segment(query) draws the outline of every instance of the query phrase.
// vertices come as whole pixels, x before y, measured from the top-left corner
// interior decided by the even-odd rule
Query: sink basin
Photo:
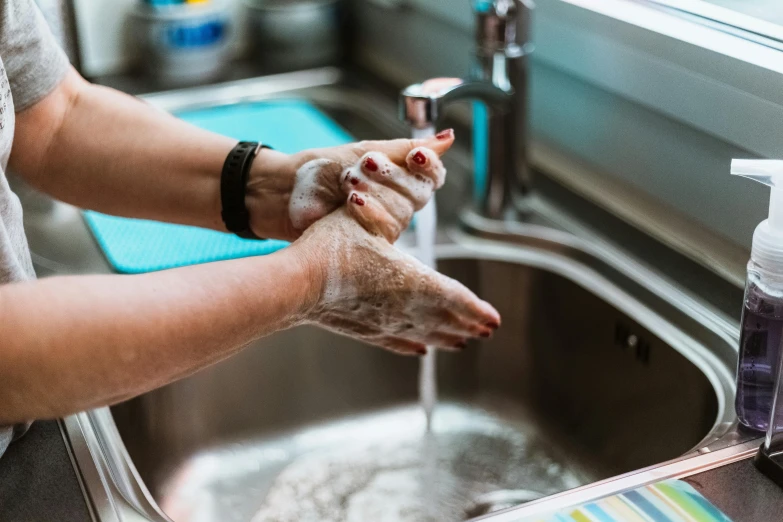
[[[418,360],[401,358],[313,327],[299,327],[259,341],[232,359],[185,380],[113,408],[114,419],[136,467],[162,509],[175,520],[378,520],[382,512],[391,520],[463,520],[481,511],[481,497],[498,490],[524,490],[543,496],[678,457],[697,446],[715,427],[727,399],[707,375],[716,372],[685,344],[666,342],[607,296],[591,292],[577,280],[532,264],[472,257],[440,259],[439,270],[459,280],[499,308],[505,323],[491,341],[475,343],[463,354],[439,354],[438,369],[441,403],[436,413],[433,433],[427,434],[417,399]]]
[[[492,340],[472,343],[464,354],[438,354],[439,403],[430,434],[417,401],[419,360],[399,357],[313,327],[299,327],[258,341],[231,359],[184,380],[119,405],[65,418],[65,430],[98,520],[212,521],[388,521],[465,520],[523,503],[548,502],[567,489],[587,500],[592,489],[607,494],[674,474],[684,476],[703,452],[711,464],[750,451],[745,447],[720,457],[735,418],[731,407],[738,327],[661,275],[667,270],[645,264],[583,226],[576,226],[543,200],[516,223],[453,223],[469,190],[468,155],[457,149],[446,158],[451,178],[439,195],[440,240],[436,252],[440,271],[461,281],[499,309],[505,322]],[[340,75],[328,70],[148,97],[149,101],[166,110],[289,96],[310,81],[314,86],[297,92],[325,111],[359,139],[401,135],[405,130],[394,116],[394,102],[330,84]],[[28,234],[39,272],[80,273],[110,270],[78,214],[62,208],[56,214],[27,214]],[[646,249],[646,260],[669,259],[658,250]]]

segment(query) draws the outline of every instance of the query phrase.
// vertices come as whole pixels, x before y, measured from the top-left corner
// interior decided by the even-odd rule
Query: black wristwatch
[[[272,148],[257,142],[240,142],[230,152],[224,164],[221,176],[221,196],[222,210],[221,215],[227,230],[245,239],[262,239],[253,233],[250,227],[250,215],[245,202],[246,189],[250,170],[254,160],[262,148]]]

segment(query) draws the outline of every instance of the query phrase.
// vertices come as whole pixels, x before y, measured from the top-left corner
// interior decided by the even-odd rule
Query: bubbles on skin
[[[289,205],[289,216],[294,227],[298,230],[304,230],[317,218],[324,215],[330,210],[327,203],[320,197],[321,188],[318,182],[320,171],[333,163],[327,159],[319,159],[308,162],[297,171],[295,182]]]
[[[318,321],[321,325],[343,334],[356,334],[345,329],[344,322],[351,321],[373,325],[381,332],[392,335],[403,334],[407,337],[426,334],[441,327],[442,317],[431,312],[434,304],[442,300],[434,289],[432,277],[427,276],[426,271],[431,270],[414,258],[394,247],[384,240],[370,236],[344,211],[339,211],[312,228],[320,228],[320,223],[327,221],[339,224],[338,234],[333,229],[318,239],[329,237],[324,254],[328,259],[328,272],[326,288],[319,303],[317,314],[328,319]],[[370,343],[376,341],[377,335],[363,338]]]
[[[410,200],[416,210],[422,209],[438,186],[432,179],[422,174],[420,169],[428,169],[437,180],[443,179],[445,171],[439,161],[430,160],[428,156],[436,154],[424,148],[418,148],[411,152],[409,163],[415,163],[419,171],[413,173],[393,163],[383,153],[367,153],[353,165],[343,170],[340,180],[340,188],[346,197],[354,191],[382,195],[381,187],[388,187]],[[329,159],[315,159],[302,166],[297,173],[289,205],[289,216],[295,229],[303,231],[316,220],[324,216],[334,208],[333,195],[320,184],[318,180],[329,179],[323,174],[325,170],[332,170],[336,165]],[[402,222],[401,216],[396,215],[395,208],[387,208],[394,218]],[[394,207],[394,200],[387,203]],[[408,223],[402,223],[404,228]]]
[[[370,183],[375,182],[387,186],[398,188],[400,192],[406,194],[413,203],[416,210],[422,208],[429,200],[434,190],[433,181],[418,173],[414,174],[395,164],[382,154],[376,153],[367,153],[359,163],[357,170],[363,175],[361,165],[370,162],[378,167],[378,171],[370,171],[369,176],[362,176]],[[425,163],[429,163],[422,149],[417,149],[418,154],[424,157]]]
[[[452,308],[456,298],[471,294],[462,285],[436,273],[412,257],[393,246],[386,237],[369,235],[362,220],[387,220],[401,230],[406,227],[414,210],[426,204],[443,173],[423,170],[429,167],[443,169],[439,161],[427,159],[427,165],[411,172],[393,163],[384,154],[368,153],[335,177],[335,164],[327,160],[314,160],[304,165],[297,174],[290,205],[291,221],[298,228],[307,228],[327,205],[323,198],[334,194],[319,187],[319,180],[323,180],[322,169],[331,169],[332,177],[348,204],[317,222],[308,229],[304,238],[313,237],[314,250],[324,262],[325,283],[320,300],[310,317],[315,322],[336,332],[356,336],[374,344],[384,344],[389,336],[401,336],[412,341],[444,328],[442,308]],[[352,215],[359,208],[357,197],[367,204],[371,213]],[[372,325],[372,332],[352,325]],[[378,168],[374,171],[366,167],[369,159]]]

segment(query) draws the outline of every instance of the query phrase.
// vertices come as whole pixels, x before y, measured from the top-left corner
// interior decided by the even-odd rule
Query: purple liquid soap
[[[775,382],[781,348],[780,344],[783,331],[783,299],[772,297],[763,293],[756,284],[750,282],[746,294],[743,312],[737,382],[736,410],[739,420],[744,426],[762,432],[768,429],[772,406]]]

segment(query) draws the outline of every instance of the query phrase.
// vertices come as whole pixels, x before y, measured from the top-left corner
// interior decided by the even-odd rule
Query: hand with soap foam
[[[307,226],[304,235],[290,247],[290,253],[299,257],[308,268],[312,292],[304,320],[401,354],[424,355],[428,345],[447,350],[462,350],[471,337],[489,337],[500,324],[500,316],[495,309],[461,284],[435,271],[392,245],[408,225],[414,212],[422,208],[445,180],[445,170],[436,152],[423,147],[415,147],[407,155],[402,166],[388,156],[377,152],[368,152],[340,173],[336,191],[343,194],[344,206],[311,224],[310,220],[323,210],[318,205],[319,190],[295,191],[291,203],[292,221]],[[297,179],[309,180],[322,179],[331,167],[329,160],[313,160],[302,166]]]
[[[428,177],[432,183],[420,178],[430,172],[446,173],[439,159],[454,143],[454,131],[448,130],[430,138],[415,140],[366,141],[324,149],[313,149],[290,155],[267,149],[262,150],[253,165],[248,182],[246,203],[250,213],[250,221],[253,232],[260,237],[295,241],[310,226],[342,205],[355,192],[360,200],[362,195],[373,196],[363,215],[382,210],[400,217],[397,207],[401,205],[409,215],[411,204],[418,211],[444,181]],[[394,235],[394,229],[400,221],[384,219],[372,222],[380,226],[391,226],[383,232]],[[366,165],[355,169],[356,176],[345,178],[346,170],[357,165]],[[367,159],[374,161],[379,170],[372,170],[373,162],[367,163]],[[396,194],[406,194],[402,199]],[[420,166],[427,167],[421,172]]]

